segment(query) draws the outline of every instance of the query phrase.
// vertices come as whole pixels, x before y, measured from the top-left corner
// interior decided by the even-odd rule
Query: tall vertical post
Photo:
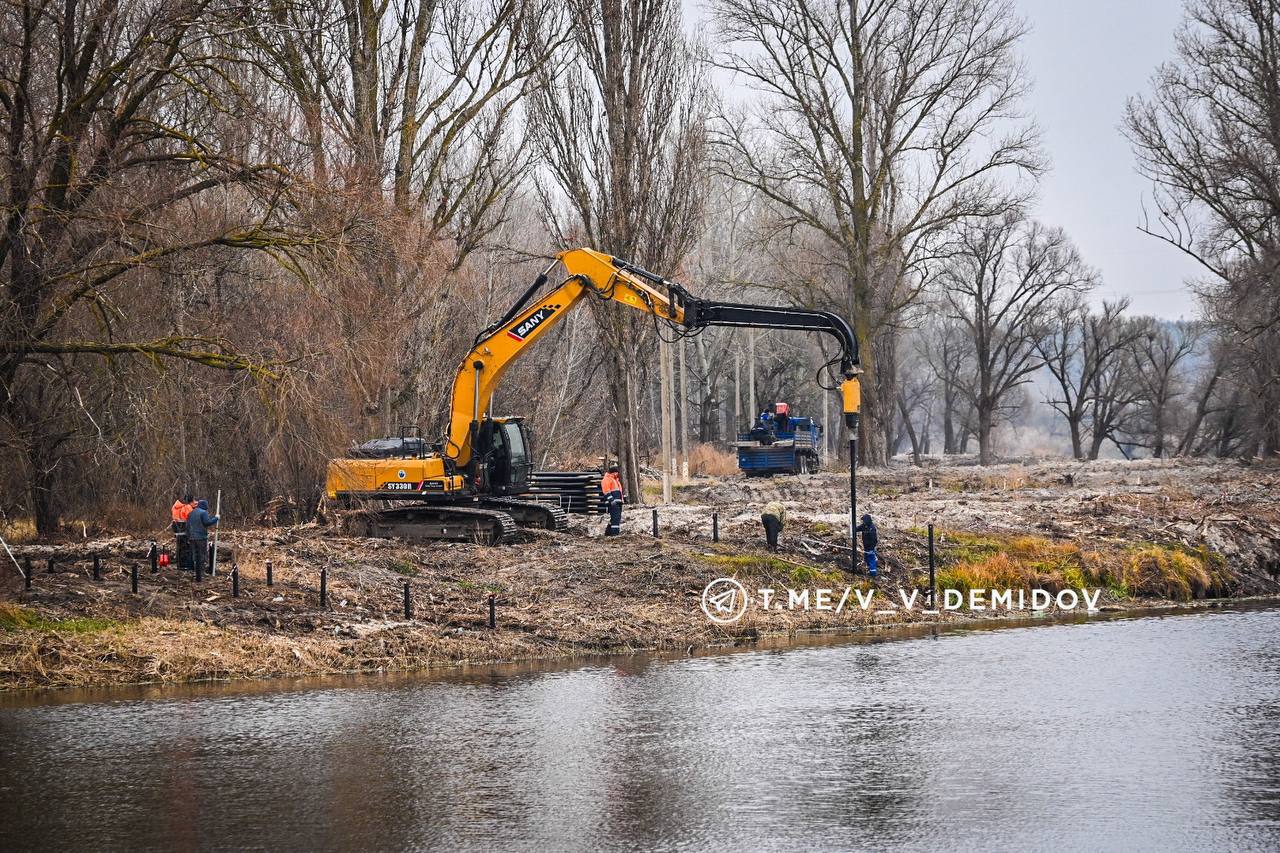
[[[232,595],[236,598],[240,597],[240,585],[238,564],[234,563],[231,573],[232,587]]]
[[[759,413],[756,397],[756,339],[756,333],[754,328],[748,328],[748,411],[747,416],[754,424],[754,420]]]
[[[823,433],[820,451],[824,461],[830,457],[830,435],[832,431],[832,425],[829,417],[831,392],[822,391],[822,416],[821,425],[823,429]]]
[[[934,523],[928,523],[928,559],[929,581],[929,605],[930,609],[936,609],[936,588]]]
[[[404,618],[407,620],[413,620],[413,607],[411,595],[410,581],[405,581],[403,587],[403,604]]]
[[[652,534],[654,538],[659,538],[659,530],[658,509],[653,507],[652,512]]]
[[[496,599],[495,594],[490,593],[488,597],[488,606],[489,628],[494,630],[496,627]]]
[[[265,564],[266,572],[266,582],[268,586],[274,586],[273,577],[273,564],[272,560],[268,559]]]
[[[96,553],[93,556],[93,577],[94,581],[99,581],[102,579],[101,572],[101,568],[100,555]]]
[[[136,595],[138,592],[139,578],[137,561],[131,561],[131,574],[130,572],[131,590],[132,594]]]
[[[159,548],[157,543],[153,542],[149,551],[150,571],[153,575],[158,573]]]
[[[320,575],[320,608],[327,608],[328,601],[327,578],[327,568],[322,568]]]
[[[673,456],[673,382],[672,357],[669,343],[665,340],[659,339],[660,393],[659,417],[661,421],[662,483],[662,502],[667,505],[672,501]]]
[[[858,568],[857,535],[856,531],[857,523],[857,481],[856,477],[857,459],[857,435],[855,426],[850,429],[849,447],[850,465],[851,524],[850,529],[851,559],[851,570],[856,573]]]
[[[742,424],[741,411],[742,390],[741,387],[741,355],[739,350],[735,348],[734,355],[734,400],[733,415],[734,419],[732,428],[730,431],[730,436],[736,437],[737,432],[741,429]]]
[[[211,551],[209,560],[210,570],[210,576],[216,576],[217,560],[217,545],[219,528],[221,524],[221,490],[219,489],[216,496],[215,512],[214,515],[219,518],[218,525],[214,526],[211,544]]]
[[[713,542],[719,542],[720,538],[719,531],[718,512],[713,512],[712,523],[712,536]]]
[[[24,558],[24,588],[29,591],[32,587],[32,581],[33,569],[30,558],[29,556]]]
[[[683,338],[678,338],[676,343],[678,358],[678,409],[680,414],[678,440],[679,468],[679,475],[682,481],[687,481],[689,473],[688,438],[690,432],[689,419],[687,378],[686,365],[686,346]]]

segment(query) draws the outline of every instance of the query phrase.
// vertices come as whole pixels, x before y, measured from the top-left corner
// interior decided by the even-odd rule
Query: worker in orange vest
[[[619,468],[616,464],[608,468],[601,482],[601,492],[609,513],[609,522],[605,530],[605,536],[615,536],[620,534],[620,528],[624,498],[622,483],[619,474]]]
[[[179,522],[185,524],[191,512],[197,506],[191,495],[185,495],[182,499],[175,501],[171,509],[172,522]]]
[[[171,509],[172,527],[176,541],[176,551],[178,558],[179,568],[188,569],[192,567],[190,550],[188,546],[187,519],[197,504],[191,495],[187,493],[182,499],[175,502]]]

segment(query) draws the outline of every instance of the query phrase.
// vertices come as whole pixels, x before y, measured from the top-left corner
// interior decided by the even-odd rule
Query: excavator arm
[[[563,319],[586,296],[609,299],[687,329],[721,326],[819,331],[834,336],[841,347],[840,364],[842,401],[848,426],[856,428],[860,400],[857,339],[845,319],[828,312],[716,302],[693,297],[682,285],[611,256],[582,247],[561,253],[556,260],[568,273],[564,282],[540,298],[534,299],[547,283],[555,264],[537,278],[505,315],[481,333],[457,370],[451,397],[451,420],[444,452],[459,469],[471,461],[476,430],[488,412],[493,395],[506,369],[542,336]]]

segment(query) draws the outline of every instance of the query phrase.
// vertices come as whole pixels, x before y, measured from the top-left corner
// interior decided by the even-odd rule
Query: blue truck
[[[814,473],[820,470],[823,427],[812,418],[785,417],[786,425],[782,426],[782,418],[762,420],[748,432],[739,433],[736,442],[739,469],[748,476],[770,476],[776,474],[803,474]]]

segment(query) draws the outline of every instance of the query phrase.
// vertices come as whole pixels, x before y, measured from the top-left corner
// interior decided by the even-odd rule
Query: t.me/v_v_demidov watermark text
[[[1101,589],[1067,589],[1054,593],[1041,589],[970,589],[967,593],[954,589],[942,590],[936,607],[930,608],[928,594],[916,588],[898,588],[896,597],[887,593],[882,597],[879,590],[847,586],[843,588],[789,589],[762,587],[750,591],[735,578],[719,578],[710,582],[703,591],[701,605],[706,616],[714,622],[725,624],[736,622],[752,607],[762,611],[830,611],[837,614],[852,608],[883,613],[920,611],[927,614],[961,610],[976,611],[1044,611],[1054,607],[1067,611],[1083,608],[1090,612],[1097,612]]]

